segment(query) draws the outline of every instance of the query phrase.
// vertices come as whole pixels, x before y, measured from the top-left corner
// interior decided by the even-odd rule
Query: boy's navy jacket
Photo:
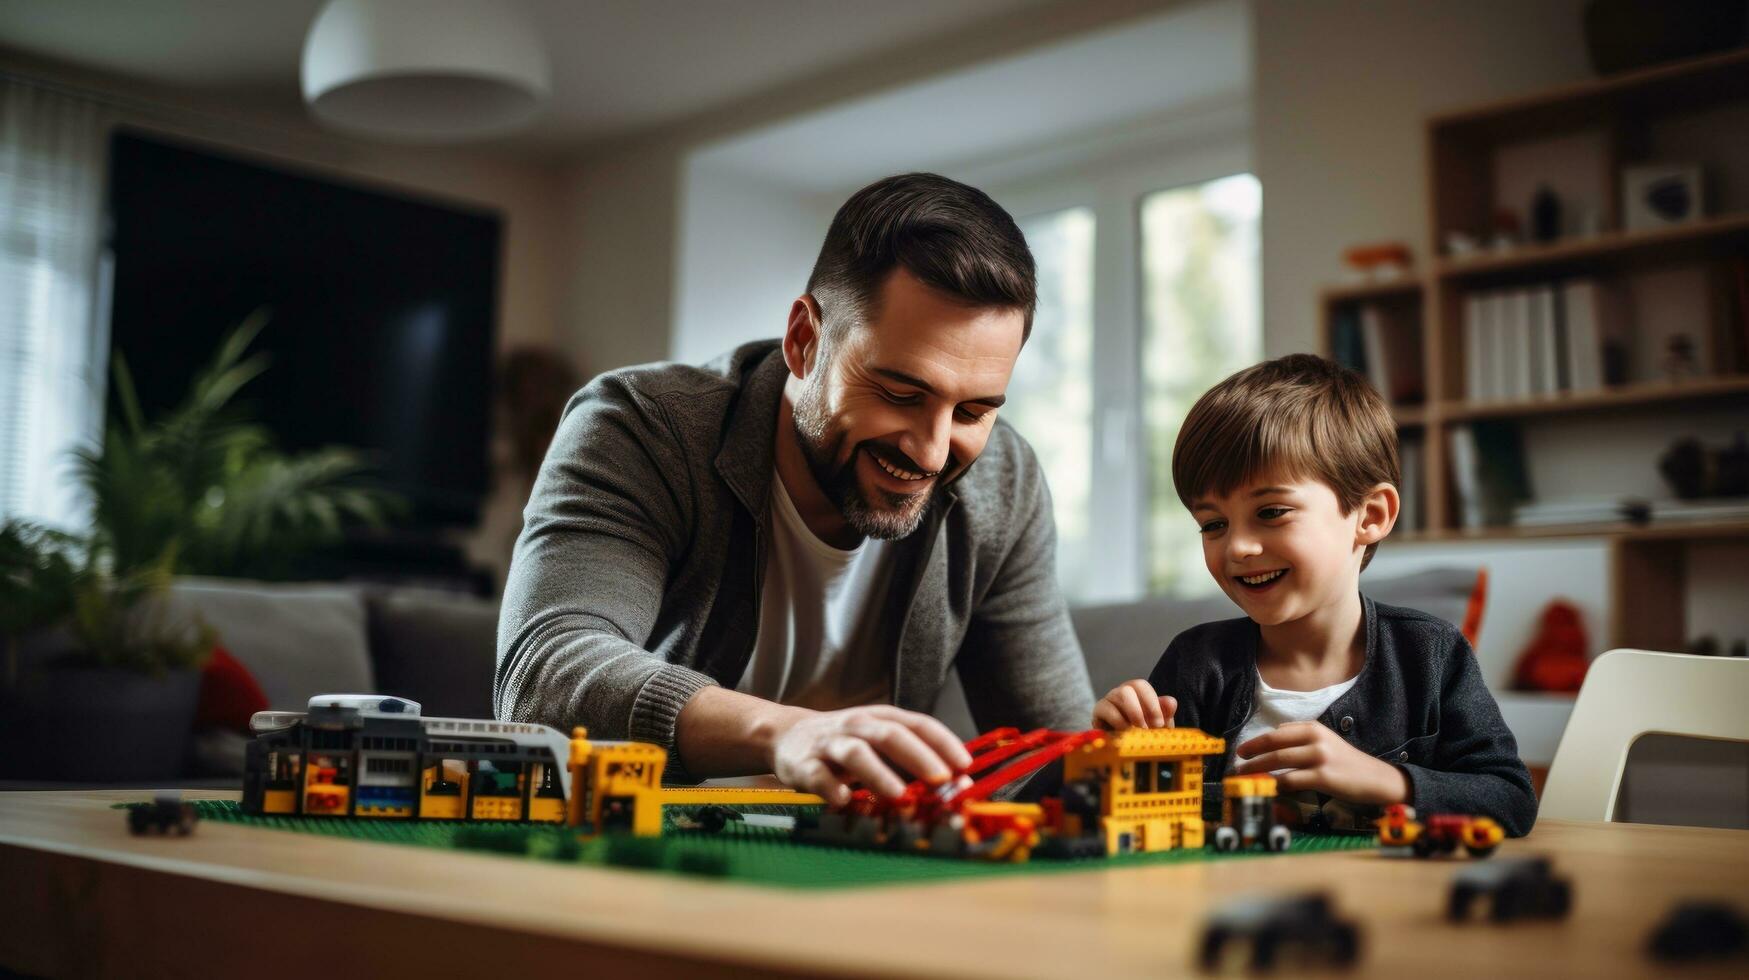
[[[1468,641],[1448,622],[1415,610],[1380,604],[1362,596],[1366,658],[1353,687],[1332,703],[1319,720],[1361,751],[1402,768],[1412,786],[1410,802],[1422,816],[1439,812],[1493,816],[1513,837],[1530,831],[1538,808],[1528,771],[1518,756],[1516,743],[1484,683]],[[1174,725],[1199,728],[1228,740],[1227,753],[1204,772],[1205,815],[1218,820],[1222,779],[1232,761],[1237,736],[1250,714],[1256,685],[1259,626],[1248,617],[1200,625],[1185,631],[1173,640],[1148,679],[1158,694],[1178,698]]]

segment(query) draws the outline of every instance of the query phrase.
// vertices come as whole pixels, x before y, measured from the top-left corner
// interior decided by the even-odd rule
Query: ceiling
[[[758,177],[765,182],[833,197],[880,175],[927,165],[947,169],[970,164],[1010,161],[1037,148],[1091,140],[1092,134],[1142,133],[1164,118],[1178,125],[1185,114],[1225,108],[1243,99],[1250,86],[1251,58],[1248,5],[1242,0],[1214,0],[1178,6],[1157,14],[846,101],[720,141],[695,154],[694,164]]]
[[[524,137],[529,144],[577,148],[656,127],[798,80],[819,76],[838,64],[870,59],[939,37],[1056,4],[1057,0],[655,0],[521,0],[550,49],[554,76],[553,107]],[[301,44],[322,0],[0,0],[0,47],[79,68],[226,99],[232,104],[271,109],[298,107]]]

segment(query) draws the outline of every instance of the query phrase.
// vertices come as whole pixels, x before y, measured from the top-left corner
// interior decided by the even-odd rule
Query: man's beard
[[[842,465],[836,463],[846,437],[842,429],[833,432],[833,419],[826,410],[820,384],[809,384],[795,402],[793,415],[799,446],[817,484],[855,532],[866,537],[891,541],[907,537],[918,529],[935,494],[944,486],[957,465],[950,456],[943,470],[932,478],[929,489],[907,494],[872,488],[877,499],[871,501],[856,472],[858,457],[865,452],[875,455],[868,440],[856,446]],[[890,456],[900,457],[906,469],[923,470],[896,450],[883,446]]]

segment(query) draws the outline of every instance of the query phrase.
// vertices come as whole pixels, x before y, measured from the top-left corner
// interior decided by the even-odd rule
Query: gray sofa
[[[273,708],[299,710],[315,694],[354,691],[391,693],[418,701],[429,715],[490,718],[497,607],[488,600],[423,589],[329,584],[272,584],[186,578],[176,583],[175,602],[199,613],[220,632],[222,645],[253,673]],[[1224,596],[1201,599],[1150,598],[1137,602],[1076,608],[1072,616],[1096,692],[1103,692],[1126,678],[1146,676],[1173,635],[1195,624],[1239,615]],[[1442,569],[1364,583],[1368,594],[1381,601],[1418,608],[1458,624],[1475,580],[1475,569]],[[957,677],[951,675],[934,712],[953,728],[968,737],[975,732]],[[203,770],[222,771],[241,757],[239,746],[207,743],[202,750]]]

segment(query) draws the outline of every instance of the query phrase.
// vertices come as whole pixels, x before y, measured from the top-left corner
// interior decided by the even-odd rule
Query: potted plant
[[[231,403],[238,391],[268,367],[265,355],[245,356],[266,320],[259,312],[229,334],[182,404],[150,423],[143,417],[127,366],[119,355],[113,364],[116,410],[99,447],[75,450],[77,475],[91,507],[91,527],[78,534],[13,520],[0,525],[0,640],[6,648],[0,691],[0,773],[9,778],[104,781],[159,778],[179,773],[199,690],[199,671],[218,638],[194,615],[177,613],[166,599],[174,576],[259,574],[283,567],[290,557],[338,540],[347,523],[380,524],[392,499],[358,482],[362,466],[356,452],[335,448],[290,457],[275,450],[266,430]]]

